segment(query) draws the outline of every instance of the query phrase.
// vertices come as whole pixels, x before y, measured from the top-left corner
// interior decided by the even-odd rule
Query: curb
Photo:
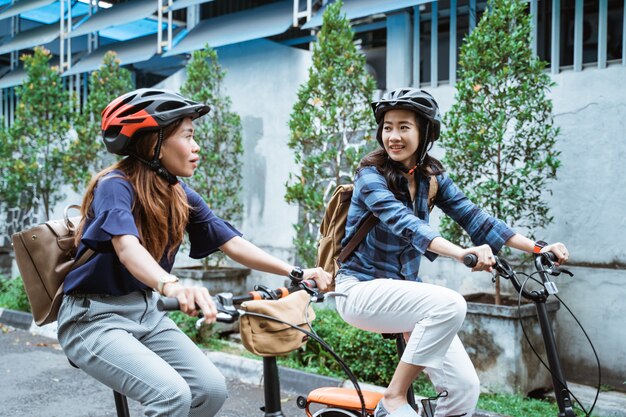
[[[34,324],[32,316],[30,313],[2,308],[0,308],[0,323],[13,327],[20,329],[26,330],[30,330],[31,326]]]

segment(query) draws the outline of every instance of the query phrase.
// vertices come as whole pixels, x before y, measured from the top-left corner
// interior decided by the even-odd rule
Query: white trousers
[[[425,370],[438,393],[445,391],[449,394],[438,399],[435,417],[465,416],[469,417],[473,415],[479,394],[479,380],[474,368],[460,340],[456,335],[465,317],[466,305],[464,298],[456,292],[441,286],[417,282],[388,279],[377,279],[370,281],[360,281],[356,278],[345,275],[338,275],[336,281],[336,291],[348,295],[337,299],[337,309],[342,318],[348,323],[363,330],[379,333],[405,333],[405,337],[409,335],[406,348],[401,360],[406,363],[425,367]]]

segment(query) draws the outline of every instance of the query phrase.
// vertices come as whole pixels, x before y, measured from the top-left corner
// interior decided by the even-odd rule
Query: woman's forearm
[[[515,234],[505,242],[505,245],[512,248],[529,253],[533,252],[535,242],[528,238],[518,233]]]
[[[159,279],[168,274],[141,244],[136,236],[128,235],[115,236],[111,239],[115,251],[122,264],[134,277],[149,287],[154,288],[158,288]]]
[[[465,253],[465,250],[457,245],[447,240],[442,237],[435,237],[428,246],[428,250],[439,255],[456,259],[457,260],[461,260]]]
[[[220,248],[229,258],[249,268],[282,276],[286,276],[292,271],[293,266],[269,254],[248,241],[240,237],[234,237],[224,244]]]

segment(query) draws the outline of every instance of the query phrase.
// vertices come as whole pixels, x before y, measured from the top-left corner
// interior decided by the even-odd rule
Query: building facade
[[[15,89],[26,77],[18,56],[41,44],[51,51],[68,87],[86,99],[88,73],[98,68],[106,50],[116,50],[122,65],[132,70],[137,87],[161,86],[177,90],[185,78],[184,68],[191,52],[208,44],[217,49],[223,66],[227,69],[226,90],[242,120],[245,147],[243,196],[245,211],[241,228],[247,238],[283,258],[293,258],[292,224],[297,221],[297,208],[284,203],[284,183],[297,168],[287,144],[289,134],[287,124],[299,85],[306,81],[312,47],[327,2],[308,0],[136,0],[103,2],[67,0],[0,0],[0,110],[6,127],[11,124],[16,102]],[[574,278],[557,284],[594,342],[602,360],[605,382],[620,387],[626,373],[626,330],[621,323],[626,312],[624,280],[626,276],[626,105],[626,13],[622,0],[530,0],[527,5],[533,20],[533,50],[545,61],[556,85],[551,92],[556,122],[561,129],[558,145],[563,163],[549,199],[555,220],[545,231],[545,240],[566,242],[571,251]],[[464,37],[473,30],[488,4],[482,0],[344,0],[344,10],[353,25],[357,44],[367,58],[368,69],[377,81],[378,94],[396,87],[418,86],[431,92],[446,112],[454,101],[458,51]],[[557,337],[567,366],[580,372],[567,377],[587,383],[593,380],[594,360],[573,320],[561,309]],[[453,261],[441,260],[423,263],[423,278],[466,293],[491,287],[491,277],[471,274]]]

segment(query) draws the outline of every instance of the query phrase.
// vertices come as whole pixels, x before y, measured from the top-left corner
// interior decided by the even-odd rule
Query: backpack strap
[[[90,259],[95,252],[91,249],[87,249],[80,258],[75,260],[71,267],[70,271],[75,269],[81,266]]]
[[[372,214],[371,212],[355,234],[341,251],[336,261],[343,263],[354,251],[373,227],[378,223],[379,219]],[[429,179],[428,207],[430,212],[432,210],[438,190],[438,181],[435,175],[431,175]]]
[[[379,219],[371,212],[363,223],[358,229],[354,236],[350,240],[343,248],[337,258],[337,261],[343,263],[352,253],[363,240],[372,228],[378,223]]]

